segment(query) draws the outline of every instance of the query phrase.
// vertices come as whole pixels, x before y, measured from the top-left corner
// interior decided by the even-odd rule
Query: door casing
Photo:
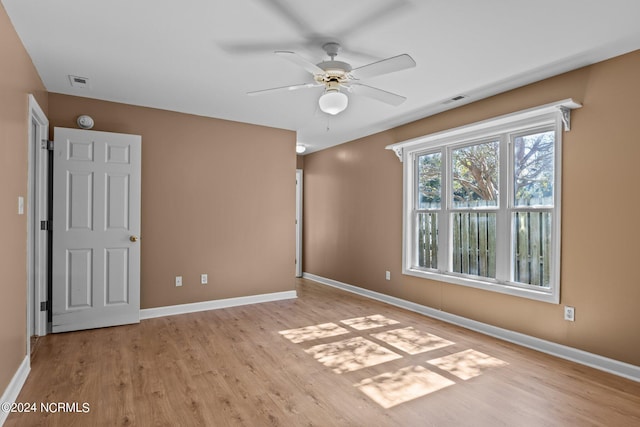
[[[303,214],[303,169],[296,169],[296,277],[302,277],[303,272],[302,269],[302,244],[303,230],[302,226]]]
[[[49,220],[49,190],[50,186],[49,153],[46,146],[48,135],[49,121],[33,95],[29,93],[28,98],[29,117],[28,126],[28,158],[27,237],[27,350],[29,355],[30,349],[30,339],[31,335],[44,336],[50,331],[47,312],[41,310],[41,302],[48,302],[49,264],[49,232],[41,229],[41,221]]]

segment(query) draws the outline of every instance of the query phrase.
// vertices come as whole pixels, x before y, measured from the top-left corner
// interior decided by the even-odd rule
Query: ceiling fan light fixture
[[[347,108],[348,104],[348,99],[347,95],[343,93],[336,89],[332,89],[326,91],[319,99],[319,106],[322,111],[328,114],[332,115],[336,115],[343,111]]]

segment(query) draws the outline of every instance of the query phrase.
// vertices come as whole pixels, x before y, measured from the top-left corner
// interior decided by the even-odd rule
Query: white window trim
[[[570,99],[560,101],[482,121],[390,145],[386,148],[394,151],[404,164],[403,171],[403,252],[402,256],[403,274],[476,288],[558,304],[560,300],[560,272],[561,198],[562,178],[561,174],[562,154],[562,125],[566,131],[570,131],[570,110],[580,108],[582,105]],[[556,187],[554,216],[553,220],[555,225],[552,240],[554,254],[551,261],[553,274],[551,288],[541,288],[492,280],[422,269],[413,268],[412,254],[413,236],[408,235],[413,232],[413,214],[412,203],[415,183],[414,156],[421,152],[455,142],[463,142],[481,138],[498,133],[507,133],[520,128],[555,123],[557,150],[555,172]]]

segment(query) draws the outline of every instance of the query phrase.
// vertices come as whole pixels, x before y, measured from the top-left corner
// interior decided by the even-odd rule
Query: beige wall
[[[295,177],[296,161],[294,132],[160,110],[56,94],[49,94],[49,117],[51,126],[74,127],[77,115],[88,114],[94,118],[96,130],[142,135],[141,307],[146,308],[293,290],[295,271]],[[200,285],[200,273],[209,274],[209,285]],[[175,287],[175,275],[183,275],[183,287]]]
[[[640,309],[640,280],[635,269],[639,256],[640,229],[635,224],[640,207],[635,191],[640,150],[640,83],[640,50],[626,55],[515,90],[353,142],[305,156],[304,235],[304,271],[405,299],[468,318],[584,350],[640,366]],[[439,282],[402,275],[402,165],[393,153],[384,149],[385,145],[566,98],[574,98],[585,106],[572,114],[572,130],[564,134],[563,169],[561,304],[555,305]],[[577,307],[575,323],[563,321],[564,304]],[[391,270],[392,281],[385,281],[384,270]]]
[[[2,394],[26,355],[26,304],[27,282],[26,269],[27,215],[17,215],[17,201],[19,196],[24,196],[27,203],[28,171],[28,93],[35,95],[41,108],[47,112],[47,96],[42,83],[29,57],[23,47],[2,5],[0,5],[0,148],[3,152],[0,156],[0,222],[2,229],[0,240],[0,333],[0,394]]]
[[[142,193],[142,308],[146,308],[294,289],[294,248],[295,184],[293,178],[297,164],[305,167],[305,271],[431,306],[448,312],[640,365],[640,342],[638,338],[640,289],[633,267],[639,254],[640,231],[624,219],[636,218],[640,203],[633,193],[637,160],[640,156],[640,122],[638,115],[640,52],[636,52],[340,146],[305,156],[300,164],[295,160],[295,133],[287,131],[157,110],[54,94],[48,96],[5,11],[0,4],[0,147],[0,222],[4,226],[0,243],[0,325],[0,390],[4,390],[26,354],[26,215],[17,215],[17,196],[27,196],[27,94],[33,92],[54,126],[74,127],[78,114],[92,114],[98,130],[139,134],[143,136]],[[401,275],[402,167],[393,153],[384,150],[384,145],[568,97],[584,102],[584,108],[573,113],[573,130],[564,136],[562,304],[553,305]],[[576,323],[562,321],[563,303],[576,306]],[[199,273],[209,273],[209,285],[198,285]],[[173,286],[176,274],[185,277],[182,289]],[[384,270],[392,271],[392,281],[384,281]]]

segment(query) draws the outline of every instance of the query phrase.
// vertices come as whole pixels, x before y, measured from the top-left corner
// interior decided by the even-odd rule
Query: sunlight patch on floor
[[[348,372],[383,363],[400,358],[401,356],[373,342],[361,337],[357,337],[327,344],[316,345],[304,351],[310,354],[321,363],[330,368],[337,374]]]
[[[326,323],[323,324],[288,330],[279,331],[280,334],[294,343],[300,343],[313,340],[318,339],[336,336],[349,333],[347,329],[341,327],[334,323]]]
[[[342,374],[400,359],[405,357],[393,351],[392,347],[408,354],[402,365],[411,365],[392,372],[387,372],[361,381],[353,385],[385,409],[422,397],[455,384],[459,380],[447,378],[420,365],[412,365],[411,356],[454,345],[455,343],[435,335],[409,327],[394,329],[370,334],[370,329],[399,324],[399,322],[378,314],[348,319],[338,322],[351,328],[351,331],[334,323],[326,323],[278,332],[293,343],[303,343],[314,340],[339,336],[346,334],[363,335],[337,341],[319,344],[303,350],[337,374]],[[467,380],[478,376],[488,369],[508,365],[506,362],[475,350],[469,349],[442,357],[430,359],[427,363],[462,380]],[[368,339],[369,335],[382,343],[380,344]],[[425,354],[414,358],[423,358],[419,363],[424,363]]]
[[[427,363],[431,364],[454,375],[460,379],[465,380],[481,375],[483,371],[491,368],[508,365],[508,363],[472,349],[464,351],[435,359],[429,360]]]
[[[377,314],[378,315],[374,315],[343,320],[340,322],[353,328],[357,330],[365,330],[384,326],[398,324],[399,322],[395,320],[387,318],[385,316]]]
[[[433,350],[454,344],[454,343],[434,335],[414,329],[412,326],[406,328],[398,329],[372,334],[371,336],[407,353],[412,355]]]
[[[388,372],[362,381],[354,386],[384,408],[387,409],[397,405],[426,395],[456,383],[421,366],[410,366],[394,372]]]

